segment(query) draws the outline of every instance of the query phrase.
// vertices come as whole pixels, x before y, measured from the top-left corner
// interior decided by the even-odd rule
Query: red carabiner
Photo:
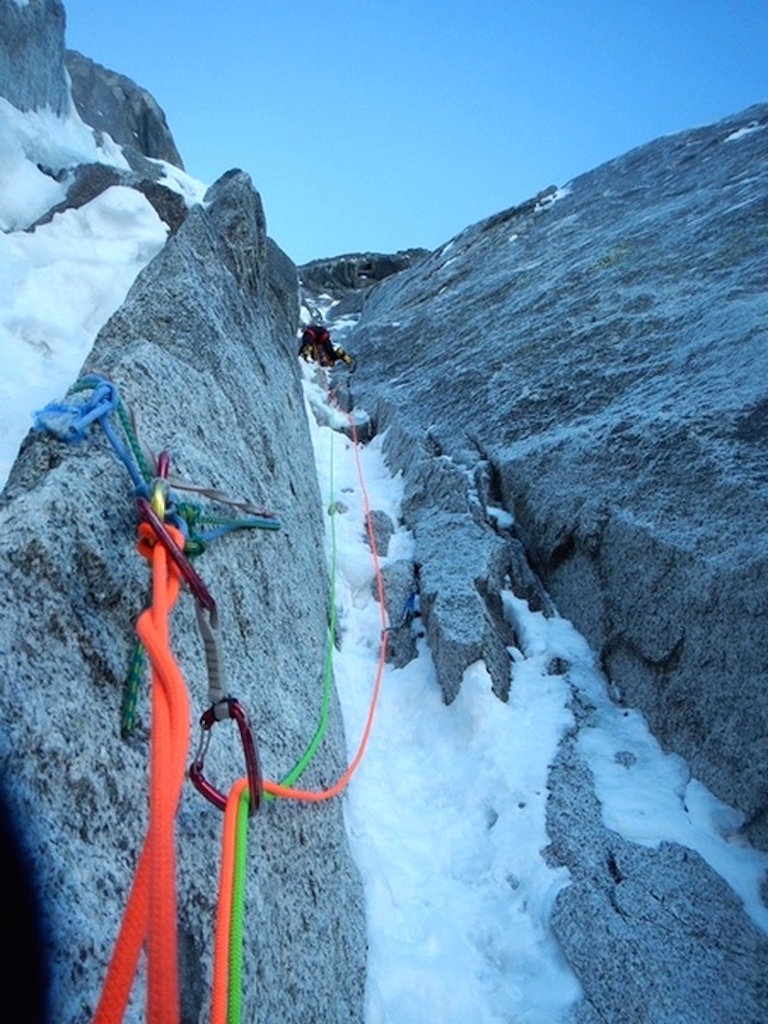
[[[209,611],[214,608],[215,602],[202,579],[196,571],[182,550],[176,543],[162,520],[155,511],[149,501],[140,496],[136,499],[139,510],[140,518],[150,524],[155,533],[157,540],[163,544],[189,586],[195,598]]]
[[[157,458],[157,476],[166,480],[169,474],[170,458],[168,451],[161,451]]]
[[[259,808],[262,792],[262,777],[253,733],[244,708],[233,698],[226,698],[221,702],[214,705],[204,712],[200,719],[202,731],[201,741],[195,759],[189,769],[190,779],[199,792],[222,811],[226,808],[227,799],[224,794],[210,783],[203,774],[204,760],[210,738],[210,731],[215,723],[227,717],[235,720],[239,730],[245,756],[250,801],[249,816],[253,815]]]

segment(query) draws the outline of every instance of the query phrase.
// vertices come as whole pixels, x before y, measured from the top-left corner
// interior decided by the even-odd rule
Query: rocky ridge
[[[183,162],[167,123],[165,114],[153,96],[129,78],[108,69],[73,50],[66,50],[65,65],[71,81],[72,99],[83,121],[97,131],[108,133],[121,148],[131,164],[137,155],[167,162],[183,170]]]
[[[365,292],[376,283],[416,264],[430,255],[427,249],[408,249],[392,254],[370,253],[357,253],[315,260],[298,268],[303,301],[317,319],[322,317],[322,296],[333,296],[335,301],[334,316],[357,314],[361,311]]]
[[[66,16],[61,0],[44,0],[22,5],[12,0],[3,0],[0,11],[3,36],[0,42],[0,95],[21,112],[46,110],[66,118],[76,109],[83,122],[92,129],[98,151],[108,135],[110,146],[123,157],[123,167],[106,160],[96,163],[37,167],[40,171],[66,187],[65,198],[31,223],[22,225],[29,230],[48,222],[58,213],[84,205],[109,187],[117,185],[132,187],[144,194],[173,232],[185,218],[187,205],[181,191],[168,180],[166,162],[183,170],[183,165],[162,109],[151,95],[126,76],[120,75],[64,47]]]

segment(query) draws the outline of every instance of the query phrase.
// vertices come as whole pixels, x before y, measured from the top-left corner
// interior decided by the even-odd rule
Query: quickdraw
[[[215,603],[208,589],[200,576],[194,568],[182,549],[176,542],[161,518],[147,499],[139,496],[136,500],[141,520],[149,522],[157,538],[164,546],[175,563],[184,579],[188,584],[196,600],[208,610],[215,608]]]

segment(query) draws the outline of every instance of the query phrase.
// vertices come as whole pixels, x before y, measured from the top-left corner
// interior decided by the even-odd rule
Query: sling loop
[[[196,601],[195,607],[198,630],[203,641],[208,678],[208,693],[210,704],[214,706],[226,699],[225,682],[225,671],[221,641],[218,629],[218,606],[208,609]]]

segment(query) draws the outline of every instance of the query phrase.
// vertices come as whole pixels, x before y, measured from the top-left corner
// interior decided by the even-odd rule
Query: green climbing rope
[[[334,487],[334,431],[330,431],[329,478],[329,510],[331,530],[329,614],[328,637],[326,647],[320,715],[316,730],[303,754],[281,781],[281,785],[290,787],[299,779],[311,762],[327,731],[333,673],[333,653],[336,637],[337,617],[336,600],[337,546]],[[262,799],[270,802],[276,798],[271,794],[265,792]]]
[[[145,675],[146,657],[146,652],[142,643],[137,640],[134,645],[127,676],[124,686],[121,713],[121,735],[124,740],[132,735],[136,721],[136,711],[138,696]]]
[[[117,412],[127,440],[140,471],[146,483],[150,482],[153,476],[153,472],[147,461],[134,426],[133,421],[122,400],[118,398]]]
[[[232,895],[232,909],[230,931],[229,970],[227,1017],[227,1024],[241,1024],[242,1018],[244,909],[245,903],[247,837],[250,801],[249,791],[246,786],[241,792],[238,805],[236,835],[235,860]]]

